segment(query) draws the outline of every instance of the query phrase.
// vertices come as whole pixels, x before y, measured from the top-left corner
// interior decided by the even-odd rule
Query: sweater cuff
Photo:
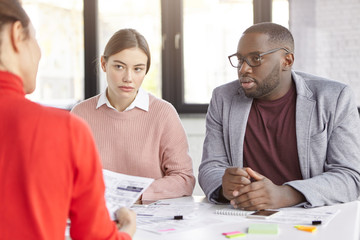
[[[210,198],[214,200],[215,202],[220,203],[230,203],[230,201],[225,198],[222,193],[222,185],[219,187],[212,193]]]

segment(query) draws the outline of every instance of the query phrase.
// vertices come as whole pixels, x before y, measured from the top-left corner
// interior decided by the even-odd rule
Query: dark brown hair
[[[17,21],[20,21],[22,25],[23,26],[25,39],[29,37],[29,28],[28,28],[30,20],[28,16],[24,10],[19,0],[0,0],[0,47],[2,43],[2,39],[1,32],[2,32],[5,25],[8,24],[13,23]]]
[[[23,8],[20,1],[18,0],[0,0],[0,30],[1,32],[5,24],[12,23],[18,21],[20,21],[25,31],[25,36],[29,37],[29,30],[28,28],[30,20],[27,14]]]
[[[134,29],[122,29],[116,32],[115,32],[106,45],[105,48],[103,55],[103,56],[106,62],[107,61],[109,57],[123,50],[136,47],[140,49],[145,53],[147,57],[147,61],[146,72],[147,73],[150,67],[151,60],[149,47],[147,42],[143,35],[142,35],[137,31]]]

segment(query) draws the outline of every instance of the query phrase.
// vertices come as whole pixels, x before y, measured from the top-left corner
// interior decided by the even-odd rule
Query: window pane
[[[222,84],[237,79],[237,74],[236,69],[230,66],[227,56],[236,52],[238,42],[243,31],[253,23],[253,7],[252,0],[184,0],[184,34],[184,77],[185,103],[198,104],[209,103],[213,89]]]
[[[104,50],[106,43],[115,32],[123,28],[133,28],[140,32],[146,39],[149,45],[151,53],[151,65],[149,70],[142,85],[142,87],[158,97],[161,97],[161,9],[160,0],[103,0],[98,1],[99,7],[99,56],[101,56]],[[100,80],[100,85],[101,91],[104,91],[107,85],[106,77],[99,66]]]
[[[273,0],[272,7],[272,22],[279,24],[287,28],[289,28],[289,5],[288,0]]]
[[[84,58],[83,29],[83,2],[76,0],[64,0],[60,1],[54,0],[23,0],[23,5],[29,16],[36,30],[36,35],[41,49],[42,55],[39,66],[36,89],[33,94],[29,95],[28,98],[45,104],[67,108],[77,101],[83,99],[84,85],[84,75],[83,64]]]

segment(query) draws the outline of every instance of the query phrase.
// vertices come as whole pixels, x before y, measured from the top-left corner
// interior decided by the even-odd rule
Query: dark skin
[[[305,201],[305,197],[300,192],[289,186],[285,185],[276,185],[271,180],[249,168],[240,168],[234,167],[226,169],[222,179],[222,187],[221,194],[228,199],[233,207],[248,210],[256,210],[287,207],[292,206]],[[286,94],[293,83],[291,77],[291,67],[294,61],[294,55],[291,53],[287,53],[283,50],[262,56],[261,65],[257,67],[251,67],[245,61],[238,70],[239,80],[246,95],[258,99],[271,101],[280,98]],[[255,52],[262,53],[280,47],[284,47],[291,50],[290,46],[279,45],[269,42],[267,34],[257,33],[249,33],[243,35],[239,41],[237,53],[245,57],[248,53]]]

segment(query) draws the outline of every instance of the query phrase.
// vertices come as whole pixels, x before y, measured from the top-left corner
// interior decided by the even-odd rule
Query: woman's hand
[[[136,213],[133,211],[127,208],[124,207],[117,210],[115,215],[118,222],[117,226],[118,226],[119,231],[125,232],[129,234],[132,238],[136,230]]]

